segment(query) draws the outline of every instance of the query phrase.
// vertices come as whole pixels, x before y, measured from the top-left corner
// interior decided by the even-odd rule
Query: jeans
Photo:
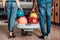
[[[8,28],[10,32],[13,32],[15,19],[17,14],[17,10],[18,8],[16,2],[6,2],[6,8],[7,12],[8,24]]]
[[[46,29],[48,34],[50,33],[50,28],[51,24],[50,20],[51,14],[51,9],[52,3],[44,3],[46,4],[42,3],[39,5],[38,3],[38,10],[39,14],[38,12],[39,16],[39,19],[40,17],[39,21],[41,29],[42,34],[43,38],[46,34],[45,29],[44,19],[46,15],[46,27],[47,25]]]

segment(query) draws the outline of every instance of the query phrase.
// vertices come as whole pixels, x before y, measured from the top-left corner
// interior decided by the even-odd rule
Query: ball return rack
[[[24,36],[31,36],[34,29],[36,29],[40,28],[39,24],[17,24],[17,28],[21,29],[21,35]]]

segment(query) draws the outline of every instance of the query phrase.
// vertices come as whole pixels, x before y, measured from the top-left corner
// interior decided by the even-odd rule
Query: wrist
[[[18,9],[22,10],[22,8],[20,6]]]
[[[5,8],[5,5],[2,6]]]

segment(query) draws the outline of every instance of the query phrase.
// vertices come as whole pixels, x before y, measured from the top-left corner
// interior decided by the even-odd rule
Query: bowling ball
[[[37,24],[38,23],[38,19],[34,17],[30,17],[29,19],[29,23],[33,24]]]
[[[24,11],[19,9],[17,12],[17,17],[21,17],[24,16]]]
[[[27,22],[28,22],[26,17],[24,16],[19,18],[18,19],[18,24],[27,24]]]
[[[35,13],[30,13],[30,17],[34,17],[37,18],[37,14]]]

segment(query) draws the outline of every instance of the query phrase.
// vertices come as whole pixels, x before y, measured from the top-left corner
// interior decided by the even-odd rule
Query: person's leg
[[[40,25],[42,34],[42,38],[46,37],[45,36],[45,26],[44,21],[45,9],[45,4],[41,4],[41,6],[38,6],[39,16],[40,19],[39,20]],[[41,38],[41,37],[40,36],[40,38]]]
[[[12,2],[12,3],[11,7],[12,5],[11,11],[10,22],[10,35],[13,35],[14,25],[15,20],[17,13],[17,6],[16,2]]]
[[[47,9],[46,7],[47,11],[46,16],[46,21],[47,25],[46,23],[47,27],[47,36],[50,32],[50,28],[51,24],[50,19],[51,15],[51,11],[52,3],[47,3]]]
[[[7,14],[8,24],[8,30],[10,30],[10,25],[9,27],[10,23],[9,25],[10,19],[10,12],[11,6],[10,2],[6,2],[6,10]]]

